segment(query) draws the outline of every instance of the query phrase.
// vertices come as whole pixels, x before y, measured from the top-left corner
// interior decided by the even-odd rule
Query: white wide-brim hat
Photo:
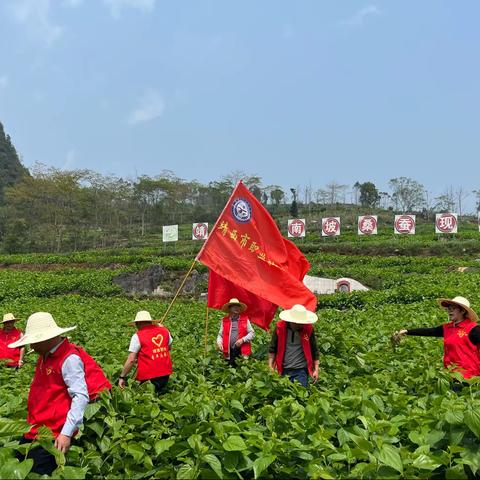
[[[236,305],[240,306],[241,310],[241,312],[243,312],[247,309],[247,305],[241,302],[236,298],[231,298],[227,303],[223,305],[221,310],[228,313],[230,307]]]
[[[478,322],[479,320],[477,313],[470,307],[470,303],[465,297],[457,296],[452,299],[448,299],[442,298],[437,300],[440,305],[445,308],[451,305],[456,305],[464,309],[468,314],[468,318],[473,321]]]
[[[26,326],[25,334],[18,340],[7,346],[11,348],[15,348],[30,344],[38,343],[61,335],[76,328],[76,326],[72,327],[64,328],[59,327],[50,313],[46,312],[37,312],[29,316]]]
[[[280,319],[289,322],[299,324],[313,324],[318,320],[318,316],[314,313],[308,310],[302,305],[296,303],[292,308],[287,310],[283,310],[279,315]]]
[[[19,319],[14,316],[15,315],[11,313],[7,313],[3,315],[3,319],[0,323],[4,323],[14,321],[18,321]]]
[[[147,311],[138,311],[134,320],[128,323],[128,325],[134,325],[135,323],[144,322],[160,322],[160,320],[154,320],[151,316],[151,314]]]

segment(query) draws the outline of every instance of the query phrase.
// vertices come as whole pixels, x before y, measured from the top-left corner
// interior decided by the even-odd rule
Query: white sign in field
[[[305,237],[306,230],[305,225],[305,219],[289,219],[288,222],[288,237]]]
[[[377,226],[378,222],[377,219],[377,215],[366,215],[358,217],[358,235],[377,235]]]
[[[415,234],[416,220],[416,215],[395,215],[394,228],[394,234],[406,234],[413,235]]]
[[[322,236],[336,236],[340,235],[340,217],[329,217],[325,218],[322,218]]]
[[[163,226],[162,231],[162,238],[163,242],[174,242],[178,241],[178,225],[171,225],[167,226]]]
[[[208,237],[208,223],[193,223],[192,230],[192,240],[206,240]]]
[[[457,233],[458,226],[457,213],[444,213],[442,214],[436,214],[435,233]]]

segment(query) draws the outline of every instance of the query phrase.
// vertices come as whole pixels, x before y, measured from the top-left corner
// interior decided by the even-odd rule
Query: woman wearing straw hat
[[[444,366],[460,373],[466,379],[480,375],[480,355],[479,351],[480,341],[480,327],[477,325],[478,317],[474,310],[470,307],[470,302],[464,297],[458,296],[452,299],[439,299],[438,303],[447,311],[450,322],[443,325],[431,328],[403,329],[394,333],[391,339],[397,344],[404,335],[420,336],[443,337],[444,341]]]
[[[253,328],[247,315],[241,315],[246,311],[247,306],[236,298],[233,298],[223,306],[221,310],[229,314],[222,319],[216,342],[218,349],[222,351],[225,358],[231,366],[235,366],[237,357],[248,358],[251,354],[251,342],[255,335]]]
[[[126,377],[138,360],[136,379],[141,382],[150,381],[155,387],[156,393],[161,393],[167,384],[169,377],[173,373],[172,363],[170,355],[170,348],[173,340],[168,329],[162,325],[154,325],[155,322],[148,311],[139,311],[136,315],[135,320],[129,323],[129,325],[135,325],[137,331],[131,338],[129,349],[129,354],[126,360],[119,378],[119,386],[124,389]]]
[[[32,443],[39,434],[38,429],[43,426],[48,427],[52,432],[55,439],[54,446],[64,454],[69,450],[72,437],[75,436],[82,422],[85,409],[90,400],[94,400],[102,390],[109,389],[111,385],[98,365],[83,349],[71,343],[63,335],[77,327],[60,328],[50,313],[37,311],[28,318],[25,333],[19,340],[9,345],[10,348],[17,348],[29,344],[39,356],[29,393],[27,422],[32,426],[19,443]],[[35,461],[31,472],[50,475],[56,467],[55,457],[39,446],[29,450],[28,457]]]
[[[268,365],[272,370],[276,369],[282,376],[288,376],[291,381],[296,380],[305,387],[308,385],[308,375],[312,377],[314,384],[317,381],[319,372],[319,353],[315,338],[315,334],[312,326],[318,319],[316,314],[307,310],[303,305],[296,304],[291,309],[282,311],[279,316],[281,320],[277,322],[275,329],[272,336],[269,352]]]
[[[10,360],[6,365],[8,367],[13,367],[20,368],[23,364],[23,359],[25,348],[21,347],[14,349],[9,348],[8,345],[18,340],[22,335],[22,331],[14,327],[15,322],[19,320],[11,313],[3,314],[2,328],[0,331],[0,360]]]

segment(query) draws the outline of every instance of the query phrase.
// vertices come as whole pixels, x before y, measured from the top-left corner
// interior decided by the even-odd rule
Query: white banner
[[[178,241],[178,225],[171,225],[169,226],[163,226],[162,232],[163,242],[174,242]]]
[[[435,233],[439,233],[443,234],[448,233],[457,233],[458,222],[456,213],[444,213],[442,214],[436,214]]]
[[[192,240],[206,240],[208,237],[208,223],[193,223],[192,230]]]
[[[325,218],[322,218],[322,236],[336,236],[340,235],[340,217],[329,217]]]
[[[377,235],[377,225],[378,221],[377,219],[377,215],[366,215],[358,217],[358,235]]]
[[[395,215],[394,228],[394,234],[402,234],[413,235],[415,234],[416,220],[416,215]]]
[[[288,222],[288,237],[305,237],[306,230],[306,226],[305,219],[289,219]]]

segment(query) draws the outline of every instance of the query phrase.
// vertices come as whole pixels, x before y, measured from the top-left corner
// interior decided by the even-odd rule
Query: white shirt
[[[72,400],[61,434],[71,437],[75,431],[79,428],[82,423],[85,410],[89,402],[89,396],[85,378],[85,371],[83,362],[77,354],[70,354],[64,361],[62,367],[62,377],[67,387],[68,392]],[[65,339],[49,351],[48,353],[53,353],[58,349]]]

